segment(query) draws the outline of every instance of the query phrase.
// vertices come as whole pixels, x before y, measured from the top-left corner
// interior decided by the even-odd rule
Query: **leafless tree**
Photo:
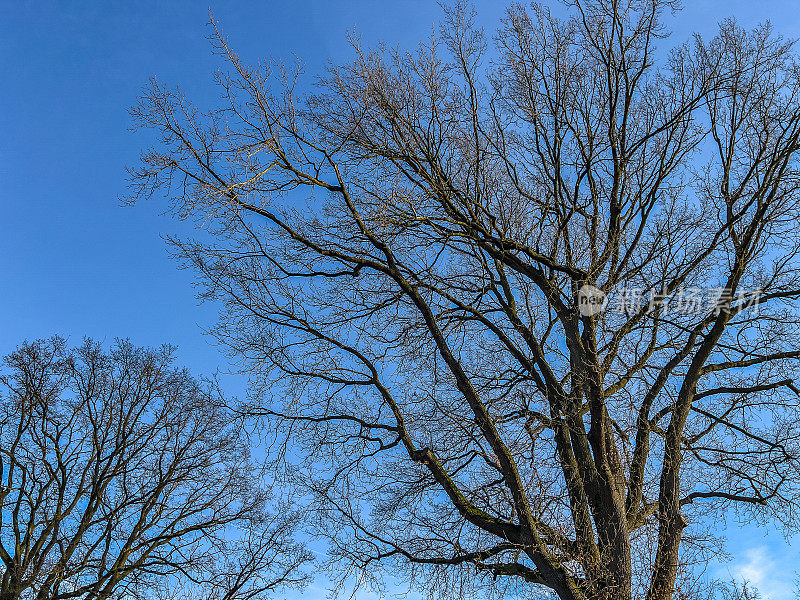
[[[354,61],[332,66],[309,92],[296,69],[275,61],[251,67],[235,55],[215,24],[214,44],[230,68],[217,76],[223,103],[200,113],[181,93],[154,82],[132,112],[137,126],[155,129],[163,138],[132,171],[132,199],[166,193],[181,216],[195,218],[207,229],[199,240],[175,241],[177,252],[201,274],[206,296],[224,303],[217,334],[260,382],[250,406],[296,454],[314,499],[317,531],[327,537],[338,573],[378,584],[382,572],[403,573],[421,588],[464,597],[480,588],[523,595],[554,594],[563,600],[698,597],[697,573],[717,542],[704,526],[714,515],[797,525],[800,491],[797,368],[798,357],[798,151],[800,147],[800,72],[791,45],[764,26],[746,32],[733,21],[722,21],[718,35],[666,49],[664,20],[678,5],[668,0],[573,0],[557,16],[544,6],[510,7],[494,38],[486,38],[467,6],[448,8],[440,32],[412,53],[354,46]],[[581,311],[581,289],[588,285],[617,296],[642,288],[655,299],[623,310]],[[714,288],[724,291],[708,305],[680,311],[676,299],[687,290]],[[750,289],[761,293],[758,307],[747,300]]]
[[[2,600],[168,599],[253,600],[280,586],[301,583],[300,566],[307,558],[291,538],[294,521],[288,512],[277,517],[266,514],[268,499],[251,464],[244,438],[213,388],[197,382],[184,370],[174,368],[171,348],[154,351],[135,348],[128,342],[118,342],[107,355],[98,344],[89,341],[71,350],[61,338],[24,344],[8,357],[0,379],[3,391],[0,407],[0,593]]]
[[[760,600],[761,596],[757,589],[756,589],[747,581],[740,582],[734,581],[730,581],[723,589],[722,598],[725,600]]]

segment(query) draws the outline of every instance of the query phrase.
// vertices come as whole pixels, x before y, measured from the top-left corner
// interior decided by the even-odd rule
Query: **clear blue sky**
[[[120,335],[148,345],[170,342],[179,346],[180,360],[198,372],[211,372],[225,363],[200,330],[214,324],[214,307],[197,305],[189,275],[169,259],[159,235],[187,230],[161,213],[165,206],[155,201],[132,207],[119,207],[116,197],[124,191],[124,167],[135,163],[138,152],[148,141],[146,136],[129,133],[127,110],[150,75],[156,75],[167,84],[179,83],[198,102],[215,97],[210,77],[217,64],[205,40],[208,5],[201,2],[15,2],[0,0],[0,346],[3,355],[23,340],[59,333],[77,341],[83,334],[108,341]],[[211,8],[245,59],[298,54],[313,74],[330,58],[347,58],[346,29],[355,27],[368,43],[381,40],[408,47],[429,34],[440,13],[435,2],[400,0],[385,3],[366,1],[210,2]],[[793,571],[800,569],[799,543],[789,548],[778,535],[751,528],[731,531],[734,561],[724,568],[760,581],[768,600],[786,600]],[[733,14],[748,26],[769,18],[787,37],[800,37],[800,12],[795,1],[759,1],[692,1],[673,24],[673,40],[684,40],[691,31],[711,33],[717,20]],[[491,31],[502,11],[502,3],[476,2],[481,22]],[[228,384],[235,392],[241,384],[228,378]]]

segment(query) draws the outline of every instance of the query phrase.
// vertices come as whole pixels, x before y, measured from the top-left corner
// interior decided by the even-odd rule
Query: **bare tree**
[[[722,598],[725,600],[760,600],[761,596],[757,589],[756,589],[747,581],[739,582],[735,581],[731,581],[722,589]]]
[[[189,598],[221,600],[253,600],[280,586],[301,583],[305,553],[292,541],[293,517],[287,512],[275,517],[265,513],[269,501],[251,464],[246,443],[213,388],[196,382],[186,371],[173,367],[173,351],[169,348],[153,351],[135,348],[128,342],[118,342],[107,355],[91,340],[72,350],[60,338],[22,345],[6,359],[6,368],[0,377],[4,393],[0,402],[0,556],[3,568],[0,586],[1,600],[56,600]]]
[[[261,382],[251,407],[302,459],[320,533],[327,536],[341,578],[353,574],[375,583],[383,572],[404,573],[422,588],[463,596],[480,587],[526,595],[553,593],[563,600],[698,597],[699,567],[718,543],[703,526],[713,515],[799,525],[798,316],[798,151],[800,147],[800,73],[791,45],[763,26],[749,32],[726,20],[715,37],[663,50],[664,17],[678,7],[671,0],[574,0],[559,19],[544,6],[510,7],[491,45],[466,6],[447,9],[440,33],[413,53],[365,49],[354,39],[354,62],[331,67],[311,94],[304,92],[298,73],[276,61],[250,68],[233,52],[215,24],[215,45],[231,69],[217,75],[224,102],[207,113],[198,112],[184,96],[154,82],[132,112],[137,125],[158,130],[163,138],[132,172],[133,200],[166,191],[181,216],[197,218],[208,230],[201,241],[175,241],[176,248],[224,307],[216,334]],[[601,311],[581,299],[643,291],[648,300]],[[697,290],[720,291],[694,308],[680,305]]]

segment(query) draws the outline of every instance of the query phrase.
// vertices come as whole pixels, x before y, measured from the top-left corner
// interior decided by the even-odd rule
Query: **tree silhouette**
[[[0,583],[1,600],[168,599],[253,600],[278,587],[302,582],[298,569],[308,557],[290,538],[295,522],[291,513],[269,516],[266,492],[258,487],[245,442],[229,413],[222,408],[217,390],[194,380],[185,370],[174,368],[172,349],[146,350],[120,341],[107,354],[91,340],[71,350],[60,337],[22,345],[6,359],[0,382],[4,392],[0,401],[0,556],[3,568]]]
[[[354,39],[354,61],[330,67],[311,94],[303,91],[298,71],[275,61],[250,68],[232,51],[215,23],[215,46],[230,68],[217,76],[223,104],[201,113],[180,93],[154,82],[131,113],[137,125],[159,131],[162,139],[132,171],[132,199],[165,193],[180,216],[198,219],[207,229],[200,240],[173,240],[178,254],[200,274],[205,296],[223,302],[216,334],[261,382],[249,407],[301,459],[320,534],[327,535],[339,574],[376,582],[382,572],[404,573],[422,588],[466,597],[477,588],[548,591],[565,600],[690,597],[698,592],[693,562],[706,560],[715,543],[702,519],[718,514],[798,524],[797,324],[800,76],[792,46],[764,26],[748,32],[725,20],[716,36],[663,50],[663,17],[678,5],[666,0],[575,0],[558,19],[544,6],[510,7],[491,44],[464,5],[448,9],[440,32],[414,53],[364,48]],[[581,310],[586,289],[613,300],[605,310]]]

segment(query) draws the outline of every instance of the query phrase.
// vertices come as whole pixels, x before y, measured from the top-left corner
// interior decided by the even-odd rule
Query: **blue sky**
[[[1,2],[0,7],[0,333],[0,354],[4,354],[23,340],[59,333],[77,341],[85,334],[108,342],[119,335],[148,346],[168,342],[178,345],[180,360],[197,372],[211,372],[226,364],[201,330],[214,324],[215,309],[195,301],[191,276],[168,258],[161,234],[189,231],[186,227],[161,214],[164,206],[155,201],[122,208],[116,199],[124,190],[125,165],[135,164],[138,152],[148,141],[146,136],[129,133],[127,110],[148,78],[155,75],[168,84],[179,84],[200,104],[215,97],[210,77],[217,64],[205,39],[209,5],[202,2]],[[436,3],[406,0],[388,2],[295,0],[291,2],[211,2],[211,8],[238,50],[248,61],[267,56],[301,56],[309,73],[317,72],[327,60],[348,57],[345,30],[355,27],[367,43],[383,40],[409,47],[429,34],[440,13]],[[788,599],[793,572],[800,569],[799,543],[788,547],[779,535],[753,527],[730,528],[732,563],[710,566],[758,581],[767,600]],[[675,40],[684,40],[692,30],[710,34],[719,18],[734,15],[747,27],[769,18],[787,37],[800,37],[800,13],[795,2],[767,0],[755,2],[692,1],[672,25]],[[502,3],[476,2],[480,20],[490,31],[502,11]],[[225,384],[235,393],[242,384],[228,377]],[[325,596],[322,586],[305,596]]]

